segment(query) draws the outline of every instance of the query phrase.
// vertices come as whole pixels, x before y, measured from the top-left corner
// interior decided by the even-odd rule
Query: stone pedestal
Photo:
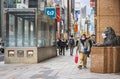
[[[91,53],[91,67],[90,71],[92,72],[101,73],[116,73],[120,72],[120,47],[93,47]]]

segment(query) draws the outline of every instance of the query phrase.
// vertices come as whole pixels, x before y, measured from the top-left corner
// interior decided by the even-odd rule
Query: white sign
[[[17,0],[16,7],[17,8],[28,8],[28,6],[29,0]]]
[[[46,3],[42,2],[40,4],[40,10],[43,11],[44,11],[45,4]]]

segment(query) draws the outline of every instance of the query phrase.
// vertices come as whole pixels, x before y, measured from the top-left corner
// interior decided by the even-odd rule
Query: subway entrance
[[[56,56],[56,53],[55,46],[52,44],[55,43],[55,38],[54,31],[55,33],[55,28],[53,28],[53,25],[48,25],[43,21],[42,21],[37,9],[35,8],[30,8],[28,9],[5,9],[6,15],[5,13],[6,21],[6,33],[5,38],[6,36],[5,45],[5,63],[9,64],[10,63],[37,63],[48,58]],[[47,38],[48,34],[51,34],[49,35],[54,37],[51,39]]]

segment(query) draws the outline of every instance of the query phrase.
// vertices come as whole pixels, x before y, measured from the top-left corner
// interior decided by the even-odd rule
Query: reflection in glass
[[[34,36],[34,24],[35,23],[31,22],[30,27],[30,46],[34,46],[34,42],[35,44],[34,39],[35,39]]]
[[[10,14],[9,17],[9,46],[13,47],[14,45],[15,47],[15,17],[14,16]]]
[[[24,25],[25,23],[24,28],[24,46],[29,46],[29,24],[28,20],[25,20],[25,21]]]
[[[41,25],[39,30],[38,31],[38,47],[44,47],[53,46],[55,42],[55,27],[54,29],[52,25],[50,25],[50,26],[45,23],[46,22],[41,22]]]
[[[19,47],[23,46],[22,45],[23,39],[22,41],[23,33],[22,22],[23,24],[22,19],[23,18],[18,17],[17,20],[18,18],[18,26],[17,39],[17,46]]]
[[[21,17],[16,16],[11,14],[7,14],[8,17],[6,17],[10,19],[6,19],[6,46],[9,47],[35,47],[36,45],[35,28],[35,26],[34,22],[36,21],[30,21],[32,20],[25,19]],[[31,18],[30,16],[29,18]]]

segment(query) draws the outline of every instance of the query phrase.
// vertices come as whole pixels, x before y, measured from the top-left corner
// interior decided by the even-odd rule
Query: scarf
[[[84,47],[84,42],[86,41],[86,37],[83,41],[83,39],[80,39],[81,42]]]

